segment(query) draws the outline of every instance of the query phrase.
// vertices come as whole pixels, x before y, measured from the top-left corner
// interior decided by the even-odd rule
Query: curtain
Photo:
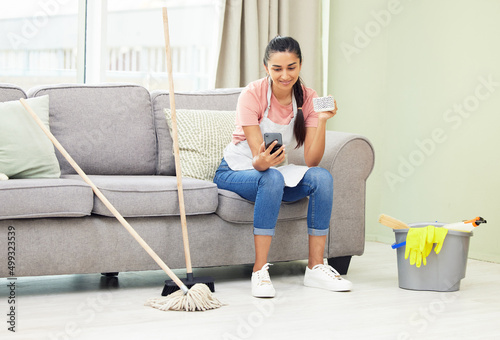
[[[301,76],[307,86],[313,88],[322,96],[323,79],[321,27],[321,0],[219,0],[220,20],[219,24],[218,53],[215,81],[215,88],[224,88],[241,87],[266,75],[263,63],[264,51],[269,41],[277,35],[286,36],[291,36],[298,41],[301,47],[303,61],[302,65]]]

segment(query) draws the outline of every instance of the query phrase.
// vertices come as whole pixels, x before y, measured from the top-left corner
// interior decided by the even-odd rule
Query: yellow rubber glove
[[[430,225],[424,228],[427,228],[426,243],[423,252],[422,257],[424,265],[426,265],[426,258],[431,252],[434,245],[435,244],[434,250],[437,255],[441,250],[443,243],[448,231],[448,229]]]
[[[448,229],[440,227],[436,227],[435,229],[434,227],[434,234],[432,242],[437,244],[436,245],[434,249],[434,250],[436,254],[439,254],[443,245],[446,236],[448,231]]]
[[[427,228],[410,228],[407,234],[405,252],[405,260],[410,256],[410,265],[416,264],[417,267],[420,267],[422,262],[423,257],[423,253],[427,240]]]
[[[426,265],[426,258],[430,253],[432,250],[434,242],[435,231],[435,227],[431,225],[424,227],[427,229],[426,242],[423,252],[424,265]]]

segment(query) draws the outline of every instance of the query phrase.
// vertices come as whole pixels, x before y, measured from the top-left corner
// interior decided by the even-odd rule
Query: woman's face
[[[265,66],[267,72],[270,76],[273,82],[273,90],[279,90],[283,91],[286,90],[291,91],[293,86],[296,82],[298,80],[301,67],[300,60],[295,53],[287,52],[276,52],[271,55],[267,66]]]

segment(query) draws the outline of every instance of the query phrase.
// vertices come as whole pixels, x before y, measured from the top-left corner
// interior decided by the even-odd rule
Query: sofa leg
[[[347,274],[349,266],[351,259],[352,256],[343,256],[339,257],[336,257],[328,258],[328,264],[331,266],[339,272],[339,274],[343,275]]]
[[[106,273],[101,273],[101,275],[108,277],[115,277],[119,275],[119,272],[108,272]]]

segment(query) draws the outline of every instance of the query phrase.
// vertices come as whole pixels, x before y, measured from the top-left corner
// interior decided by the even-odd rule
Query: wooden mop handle
[[[163,20],[165,41],[167,70],[169,82],[169,95],[171,115],[172,125],[172,134],[177,183],[178,195],[180,214],[185,256],[186,262],[186,269],[187,273],[192,273],[192,268],[189,245],[186,216],[182,182],[182,176],[179,151],[178,138],[178,130],[177,125],[175,104],[174,89],[172,66],[172,62],[170,46],[170,42],[168,26],[168,21],[167,8],[163,6]]]
[[[183,283],[164,262],[121,215],[94,184],[54,136],[28,104],[25,99],[20,99],[21,103],[34,119],[39,126],[65,158],[86,183],[90,185],[95,194],[118,220],[155,261],[166,273],[185,293],[187,289]]]

